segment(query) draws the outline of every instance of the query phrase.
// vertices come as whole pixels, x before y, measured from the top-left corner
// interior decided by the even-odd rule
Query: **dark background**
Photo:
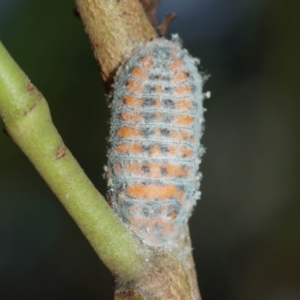
[[[190,221],[198,277],[203,300],[261,300],[300,300],[300,150],[300,81],[300,1],[274,0],[163,0],[159,6],[158,16],[160,20],[165,13],[175,11],[178,17],[170,26],[169,33],[179,33],[191,55],[201,58],[201,70],[212,75],[204,89],[212,91],[212,98],[205,101],[206,130],[202,141],[207,150],[201,166],[203,174],[202,196]],[[20,150],[4,135],[0,133],[0,299],[112,299],[112,278],[72,220]],[[105,183],[102,177],[108,131],[108,112],[102,82],[81,22],[73,13],[74,4],[72,0],[57,1],[21,0],[0,0],[0,38],[14,58],[48,100],[54,122],[66,143],[101,193],[105,193]]]

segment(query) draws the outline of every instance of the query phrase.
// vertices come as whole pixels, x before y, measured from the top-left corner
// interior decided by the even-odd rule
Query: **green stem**
[[[30,160],[75,221],[104,263],[113,273],[117,273],[122,278],[127,279],[137,275],[141,269],[146,267],[138,249],[142,247],[137,240],[128,230],[113,212],[105,200],[94,187],[70,152],[66,147],[52,122],[47,102],[11,57],[0,41],[0,113],[8,133],[14,141],[22,150]]]

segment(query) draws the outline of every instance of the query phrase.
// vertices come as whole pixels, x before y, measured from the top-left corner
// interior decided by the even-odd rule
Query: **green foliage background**
[[[206,128],[203,143],[207,149],[201,168],[204,175],[201,188],[202,197],[190,222],[196,262],[203,300],[232,299],[242,300],[255,299],[300,299],[300,161],[299,157],[300,143],[299,95],[300,45],[300,3],[295,0],[252,1],[258,5],[250,5],[241,11],[242,2],[227,0],[227,10],[216,11],[206,18],[197,18],[198,11],[188,17],[184,15],[184,9],[177,11],[178,18],[172,24],[169,31],[179,33],[190,52],[201,59],[203,70],[213,75],[204,88],[212,91],[212,98],[206,101]],[[3,133],[0,140],[0,299],[112,299],[112,279],[71,219],[21,152]],[[105,194],[105,183],[102,177],[105,154],[109,115],[100,76],[80,20],[73,15],[74,1],[5,0],[0,6],[0,38],[13,57],[48,100],[54,122],[69,148],[98,189]],[[172,1],[166,1],[159,15],[175,9]],[[228,17],[227,24],[221,16]],[[187,18],[194,23],[184,23]]]

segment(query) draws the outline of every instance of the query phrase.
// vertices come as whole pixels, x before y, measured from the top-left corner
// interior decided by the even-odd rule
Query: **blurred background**
[[[201,58],[201,71],[212,75],[205,86],[205,91],[212,91],[212,98],[205,100],[206,114],[206,128],[202,142],[207,150],[201,165],[203,176],[201,188],[202,196],[190,221],[198,278],[203,300],[293,300],[300,299],[300,181],[300,82],[300,2],[296,0],[188,0],[184,1],[164,0],[159,3],[158,16],[160,21],[167,12],[174,11],[178,15],[169,28],[169,33],[179,33],[185,46],[192,55]],[[20,150],[4,134],[0,134],[0,299],[113,299],[113,280],[75,224]],[[102,177],[105,155],[109,116],[102,82],[81,21],[75,17],[73,0],[57,1],[23,0],[0,0],[0,39],[14,58],[48,100],[54,122],[67,145],[98,189],[105,194],[105,182]]]

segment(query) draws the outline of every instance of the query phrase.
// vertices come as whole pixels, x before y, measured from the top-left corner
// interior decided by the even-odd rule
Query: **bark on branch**
[[[139,1],[135,0],[76,0],[77,8],[80,16],[90,40],[95,56],[100,66],[102,75],[105,82],[111,82],[116,70],[125,57],[138,43],[150,40],[157,37],[156,32],[148,20],[144,11]]]
[[[127,55],[135,48],[138,43],[151,40],[158,37],[156,32],[150,22],[154,16],[149,20],[144,11],[140,2],[145,6],[145,1],[131,0],[110,1],[104,0],[75,0],[79,14],[83,22],[93,48],[95,56],[100,66],[103,78],[106,83],[110,84],[117,69]],[[161,251],[156,260],[152,261],[153,267],[140,278],[133,282],[124,282],[117,288],[115,296],[117,300],[128,299],[132,300],[145,299],[188,299],[197,300],[201,299],[199,292],[192,254],[187,255],[184,262],[180,262],[166,251]],[[188,227],[183,229],[185,238],[178,242],[178,252],[184,249],[191,248],[191,244]],[[158,0],[152,0],[152,4],[147,1],[147,7],[151,7],[151,11],[155,11]],[[172,13],[166,20],[163,29],[165,31],[171,19],[175,17]],[[155,297],[157,288],[161,291],[159,298]]]

